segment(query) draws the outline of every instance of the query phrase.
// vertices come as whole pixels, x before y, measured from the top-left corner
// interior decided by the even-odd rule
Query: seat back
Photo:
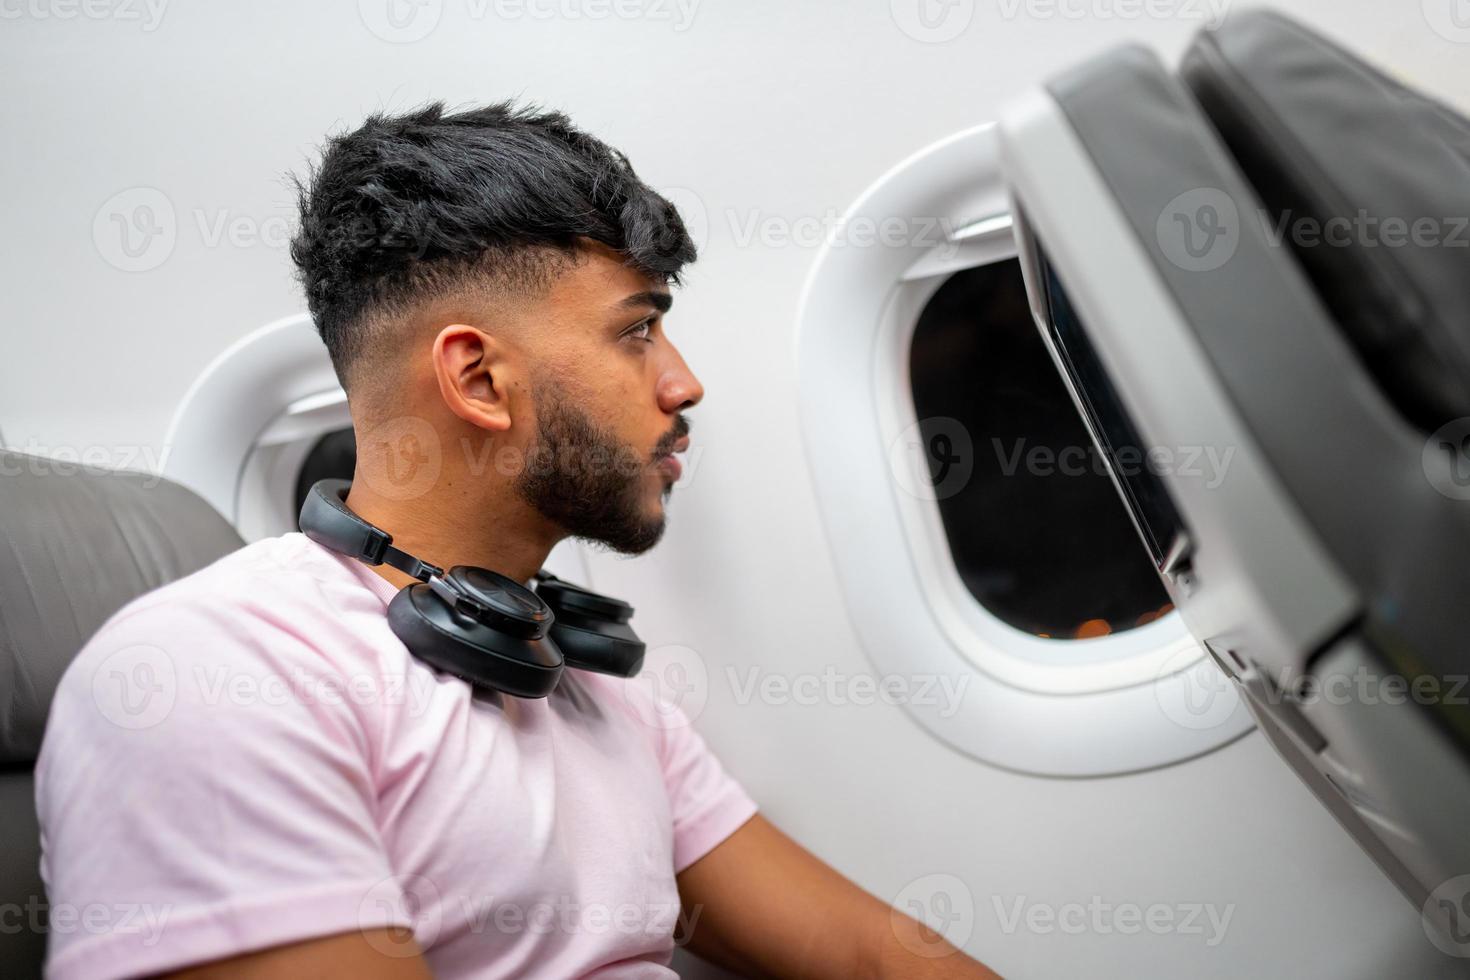
[[[0,450],[0,827],[0,908],[9,910],[0,930],[0,962],[5,976],[20,978],[41,975],[47,928],[47,903],[39,872],[40,848],[32,774],[51,701],[61,675],[86,641],[113,613],[137,596],[201,568],[243,544],[233,528],[205,502],[186,488],[150,474],[116,471]]]

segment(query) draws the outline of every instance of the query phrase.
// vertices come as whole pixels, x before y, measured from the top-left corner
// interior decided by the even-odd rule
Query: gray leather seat
[[[1425,94],[1408,88],[1337,44],[1273,11],[1244,11],[1221,30],[1202,33],[1186,55],[1180,74],[1269,211],[1273,226],[1309,218],[1315,228],[1334,229],[1333,238],[1291,250],[1367,368],[1405,416],[1429,434],[1451,420],[1470,415],[1470,276],[1466,276],[1466,215],[1470,215],[1470,119]],[[1394,235],[1392,222],[1402,222],[1403,232]]]
[[[200,568],[243,545],[233,528],[204,501],[185,488],[148,474],[106,471],[0,450],[0,827],[0,910],[0,974],[16,978],[40,976],[45,946],[46,899],[39,874],[39,837],[35,811],[32,772],[57,681],[86,640],[117,610],[137,596]]]

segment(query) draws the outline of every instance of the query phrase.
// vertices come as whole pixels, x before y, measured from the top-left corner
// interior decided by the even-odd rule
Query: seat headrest
[[[1185,57],[1181,75],[1265,205],[1274,233],[1297,258],[1322,299],[1378,383],[1405,418],[1427,431],[1470,413],[1470,135],[1470,122],[1444,105],[1406,87],[1330,41],[1275,13],[1253,10],[1239,14],[1218,30],[1201,34]]]
[[[0,450],[0,651],[0,764],[34,763],[55,686],[73,657],[107,618],[133,598],[202,567],[243,545],[233,528],[204,501],[185,488],[150,474],[114,471]]]

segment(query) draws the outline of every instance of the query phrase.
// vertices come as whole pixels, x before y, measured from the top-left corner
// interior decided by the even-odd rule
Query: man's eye
[[[624,334],[624,337],[629,337],[649,341],[652,328],[652,323],[647,321],[632,328]]]

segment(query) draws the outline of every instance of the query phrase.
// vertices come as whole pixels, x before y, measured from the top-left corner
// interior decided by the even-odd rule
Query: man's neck
[[[446,570],[460,564],[488,568],[525,584],[538,572],[561,535],[543,518],[521,500],[479,501],[454,493],[452,483],[440,484],[445,488],[404,502],[375,493],[368,483],[355,481],[346,501],[351,511],[393,536],[393,546]],[[414,578],[385,564],[373,567],[373,571],[398,589],[413,583]]]

